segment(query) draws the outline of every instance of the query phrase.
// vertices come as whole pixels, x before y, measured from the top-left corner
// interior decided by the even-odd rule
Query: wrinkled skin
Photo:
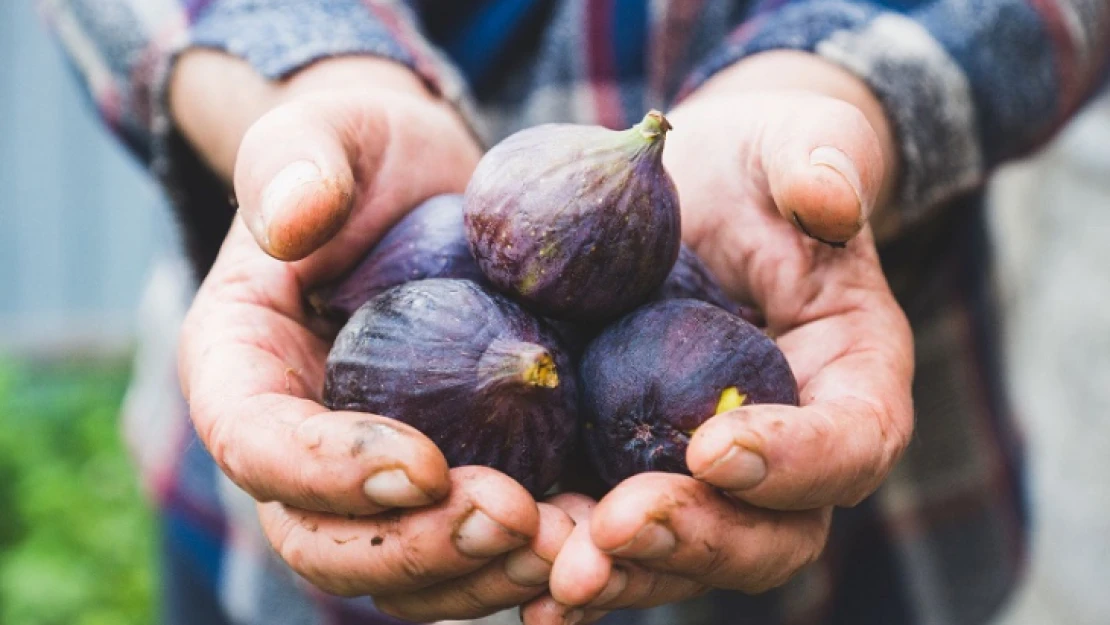
[[[492,148],[480,161],[465,193],[465,222],[474,257],[489,280],[543,315],[592,325],[608,321],[642,303],[662,284],[677,259],[681,237],[677,191],[661,163],[665,131],[646,139],[638,129],[617,132],[600,127],[568,124],[546,124],[515,133]]]
[[[429,437],[442,451],[450,466],[484,465],[506,473],[538,497],[556,483],[577,433],[577,394],[574,368],[552,329],[516,304],[465,280],[431,279],[407,283],[382,293],[357,310],[338,335],[327,360],[323,401],[332,410],[353,410],[387,416],[410,425]],[[530,355],[543,358],[550,368],[541,382],[529,383],[520,379],[524,368],[517,358]]]
[[[773,404],[798,405],[797,383],[785,358],[773,341],[748,322],[716,306],[690,299],[674,299],[646,305],[608,328],[590,344],[579,369],[586,442],[590,457],[601,478],[612,486],[635,474],[656,470],[689,475],[685,457],[691,433],[716,413],[723,392],[732,388],[741,395],[740,405]]]

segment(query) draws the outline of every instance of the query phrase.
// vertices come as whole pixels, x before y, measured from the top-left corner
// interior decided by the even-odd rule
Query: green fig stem
[[[665,136],[666,132],[671,131],[673,127],[660,111],[652,109],[648,112],[640,123],[635,128],[644,139],[653,140],[659,137]]]
[[[547,349],[538,344],[514,340],[494,339],[478,361],[479,385],[484,388],[505,385],[518,386],[524,388],[556,388],[559,383],[558,373],[553,357]]]

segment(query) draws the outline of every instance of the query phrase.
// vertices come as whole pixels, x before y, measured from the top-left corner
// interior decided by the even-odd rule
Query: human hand
[[[329,341],[304,305],[304,290],[351,267],[402,214],[433,194],[462,191],[479,156],[479,149],[451,108],[427,94],[415,79],[395,76],[400,67],[367,58],[369,65],[351,69],[349,60],[317,64],[273,94],[265,86],[243,87],[249,75],[238,74],[235,89],[266,94],[274,106],[241,131],[242,142],[232,141],[238,108],[207,122],[193,110],[178,110],[193,143],[214,168],[234,183],[240,210],[217,259],[191,306],[180,340],[181,381],[198,434],[224,473],[257,501],[262,528],[278,555],[295,571],[320,589],[339,595],[372,595],[383,612],[416,620],[478,617],[533,598],[542,591],[549,567],[573,523],[557,507],[536,503],[523,487],[501,473],[480,466],[450,469],[437,447],[417,430],[383,416],[326,410],[320,400]],[[184,74],[174,99],[186,107],[193,74]]]
[[[834,506],[852,506],[876,490],[899,457],[912,433],[912,334],[882,272],[867,217],[889,191],[894,151],[876,102],[853,103],[863,85],[839,84],[835,68],[810,65],[821,61],[787,55],[774,74],[801,77],[813,70],[813,82],[835,87],[833,97],[805,90],[755,89],[760,68],[719,76],[667,116],[675,128],[668,136],[663,161],[676,183],[682,204],[684,236],[730,292],[756,302],[799,381],[801,406],[747,406],[710,418],[690,439],[686,462],[694,477],[659,472],[637,475],[616,486],[595,505],[567,510],[580,521],[553,565],[549,594],[531,602],[521,612],[528,625],[592,621],[612,609],[649,607],[681,600],[713,588],[755,593],[780,585],[823,551]],[[801,229],[830,242],[847,242],[839,249],[802,234]]]

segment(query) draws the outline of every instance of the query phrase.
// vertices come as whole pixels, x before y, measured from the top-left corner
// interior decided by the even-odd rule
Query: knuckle
[[[289,529],[275,546],[279,557],[294,571],[307,578],[313,577],[309,562],[305,532],[298,529]],[[297,525],[297,521],[289,521],[293,526]]]
[[[245,483],[245,475],[240,445],[236,444],[234,419],[230,418],[206,406],[202,406],[198,409],[206,412],[208,426],[204,431],[199,433],[213,459],[227,477],[239,486],[246,488],[254,494]]]
[[[409,545],[402,545],[397,555],[395,565],[402,579],[412,583],[422,582],[431,578],[431,573],[428,561],[423,554],[413,548]]]
[[[374,596],[372,598],[376,609],[386,615],[393,618],[404,620],[418,620],[419,616],[406,609],[403,603],[391,598]]]
[[[458,592],[455,599],[461,611],[469,618],[478,618],[492,611],[492,603],[489,598],[485,596],[480,589],[471,584],[463,584],[458,588]]]

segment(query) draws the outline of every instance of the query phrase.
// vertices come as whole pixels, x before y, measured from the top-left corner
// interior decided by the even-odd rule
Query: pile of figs
[[[400,420],[422,431],[439,446],[451,466],[486,465],[508,474],[537,496],[575,481],[585,457],[596,481],[610,487],[639,471],[687,472],[685,454],[690,435],[708,418],[739,406],[764,403],[798,404],[797,382],[783,354],[762,329],[757,311],[731,300],[695,253],[682,243],[678,193],[661,160],[670,123],[653,110],[635,127],[621,131],[586,125],[548,124],[518,131],[489,150],[479,163],[464,194],[433,196],[397,222],[350,273],[309,297],[316,310],[342,324],[326,362],[324,401],[329,408],[370,412]]]

